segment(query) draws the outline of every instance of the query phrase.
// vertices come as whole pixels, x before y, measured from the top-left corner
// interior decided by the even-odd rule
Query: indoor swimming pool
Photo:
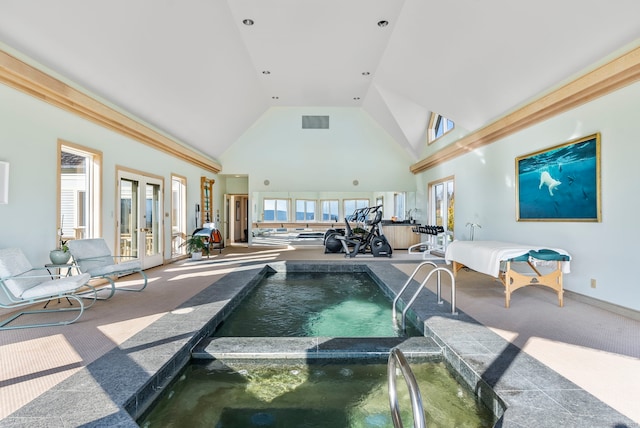
[[[215,361],[206,363],[192,362],[163,393],[152,410],[137,422],[144,428],[165,427],[284,427],[347,428],[392,427],[387,382],[387,365],[383,362],[360,361],[311,363],[299,362],[273,363]],[[428,427],[491,427],[496,422],[492,412],[478,402],[472,391],[456,382],[443,362],[417,362],[411,365],[421,390]],[[398,397],[404,426],[413,426],[409,395],[403,381],[399,378]]]
[[[408,326],[409,333],[402,335],[392,321],[392,300],[368,272],[284,271],[267,273],[247,294],[236,302],[232,311],[218,327],[213,337],[193,351],[194,358],[158,398],[150,410],[138,422],[144,428],[182,426],[248,427],[393,427],[389,404],[386,356],[391,342],[408,345],[407,340],[423,335],[416,327]],[[421,359],[411,367],[423,392],[429,426],[490,427],[496,422],[493,413],[476,398],[473,392],[458,382],[444,362],[439,348],[435,346],[431,357]],[[398,389],[404,421],[411,427],[412,415],[408,390],[402,386]],[[427,353],[426,347],[418,345],[419,353]],[[238,359],[229,358],[224,349],[231,352]],[[327,338],[325,342],[314,338]]]
[[[215,332],[215,336],[260,337],[301,337],[310,336],[333,337],[385,337],[402,335],[392,321],[392,301],[367,272],[275,272],[267,275],[241,302]],[[418,329],[410,325],[404,335],[409,336],[422,334]]]

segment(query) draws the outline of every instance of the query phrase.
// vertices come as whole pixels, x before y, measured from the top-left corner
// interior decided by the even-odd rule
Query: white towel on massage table
[[[550,249],[564,255],[569,255],[565,250],[540,246],[520,244],[496,241],[454,241],[447,246],[445,257],[445,261],[449,264],[453,261],[460,263],[475,271],[496,277],[499,277],[500,269],[500,262],[508,260],[526,254],[532,250],[538,251],[542,249]],[[562,262],[562,267],[563,273],[569,273],[569,262]]]

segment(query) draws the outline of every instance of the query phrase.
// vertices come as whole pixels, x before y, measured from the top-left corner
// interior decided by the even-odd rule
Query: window
[[[455,125],[453,121],[443,116],[436,113],[432,113],[429,123],[428,134],[428,144],[430,144],[447,133],[453,129]]]
[[[59,220],[58,226],[62,235],[62,240],[92,238],[101,236],[100,214],[101,164],[102,153],[95,151],[63,141],[58,141],[59,178],[58,206]]]
[[[186,247],[184,244],[187,235],[186,224],[187,220],[186,215],[186,178],[173,175],[172,178],[171,203],[171,243],[172,257],[174,257],[186,254]]]
[[[296,200],[296,221],[315,221],[315,214],[316,200]]]
[[[344,199],[344,209],[345,217],[349,217],[353,215],[356,209],[365,208],[369,206],[369,199],[354,199],[350,200]]]
[[[441,226],[452,235],[454,228],[454,182],[453,178],[449,178],[429,184],[430,213],[429,217],[432,225]]]
[[[336,198],[336,200],[322,200],[321,202],[322,216],[321,220],[328,222],[335,222],[339,221],[339,202]]]
[[[277,221],[284,222],[289,221],[289,200],[285,199],[264,199],[264,221]]]

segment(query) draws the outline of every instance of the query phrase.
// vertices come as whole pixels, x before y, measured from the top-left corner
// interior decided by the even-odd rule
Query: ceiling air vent
[[[302,116],[302,129],[329,129],[329,116]]]

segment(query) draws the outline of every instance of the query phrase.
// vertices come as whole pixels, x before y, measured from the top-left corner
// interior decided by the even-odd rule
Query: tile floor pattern
[[[266,263],[282,260],[344,260],[340,254],[324,254],[321,247],[308,246],[302,247],[231,247],[198,263],[175,263],[149,270],[150,286],[142,293],[119,292],[110,301],[99,302],[85,313],[79,322],[68,326],[6,331],[0,332],[0,427],[3,419],[110,351],[222,277],[233,271],[257,269]],[[457,279],[457,304],[459,308],[531,356],[553,369],[629,418],[640,423],[640,321],[632,319],[585,304],[566,293],[564,308],[558,308],[556,295],[545,289],[531,286],[513,293],[511,309],[504,309],[503,287],[495,279],[473,272],[461,271]],[[399,251],[390,259],[373,259],[366,256],[368,261],[390,263],[409,274],[422,259]],[[137,277],[127,277],[119,283],[136,282]],[[442,294],[448,299],[448,286],[444,285]],[[8,314],[0,310],[0,317]]]

